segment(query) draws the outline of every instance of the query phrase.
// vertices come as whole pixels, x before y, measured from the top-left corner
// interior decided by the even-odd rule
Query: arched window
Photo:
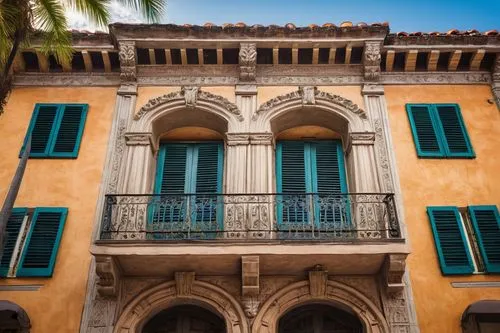
[[[225,322],[220,317],[205,309],[194,305],[184,305],[161,311],[148,321],[144,326],[141,333],[226,333]]]
[[[292,310],[286,314],[280,319],[278,332],[281,333],[363,333],[363,327],[361,321],[353,314],[344,310],[326,305],[320,304],[310,304],[312,305],[301,306]]]

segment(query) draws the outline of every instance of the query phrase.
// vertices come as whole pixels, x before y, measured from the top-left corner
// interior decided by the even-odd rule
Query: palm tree
[[[0,116],[2,112],[11,88],[11,69],[16,55],[20,47],[28,47],[30,38],[37,31],[42,32],[42,45],[40,51],[46,54],[53,54],[59,63],[66,64],[70,62],[74,51],[71,46],[71,35],[68,29],[67,19],[64,12],[68,9],[73,9],[85,15],[89,21],[100,27],[106,27],[110,18],[109,7],[111,0],[0,0]],[[164,9],[165,0],[117,0],[122,4],[135,10],[139,10],[148,21],[153,22],[160,18]]]

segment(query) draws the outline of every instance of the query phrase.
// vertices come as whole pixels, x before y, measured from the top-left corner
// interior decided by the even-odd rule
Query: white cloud
[[[144,22],[141,14],[132,9],[126,7],[116,1],[111,1],[109,9],[111,16],[110,22],[133,23],[139,23]],[[92,31],[99,30],[108,30],[106,29],[102,27],[97,29],[97,27],[89,22],[85,17],[85,16],[73,10],[68,10],[66,14],[68,19],[68,24],[71,29]]]

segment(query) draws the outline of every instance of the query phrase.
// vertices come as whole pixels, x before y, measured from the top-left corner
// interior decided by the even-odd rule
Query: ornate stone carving
[[[253,145],[270,145],[272,144],[274,139],[274,135],[271,133],[251,133],[250,136],[250,144]]]
[[[384,276],[385,282],[388,292],[395,292],[403,290],[404,287],[403,276],[405,272],[406,260],[407,254],[391,254],[386,256],[384,264]]]
[[[240,111],[236,105],[225,98],[208,92],[202,91],[198,88],[194,89],[194,87],[186,88],[188,87],[182,87],[180,91],[177,91],[154,98],[150,99],[146,105],[145,105],[135,114],[134,119],[138,120],[145,114],[162,105],[172,102],[184,99],[187,106],[194,106],[201,101],[214,103],[230,112],[228,113],[234,114],[239,121],[243,121],[244,119]]]
[[[325,295],[328,278],[328,272],[320,265],[316,265],[313,270],[308,272],[309,278],[309,284],[310,292],[311,296],[316,297],[321,297]]]
[[[363,63],[364,67],[364,77],[366,81],[378,81],[380,77],[380,72],[381,50],[381,42],[365,42],[365,46]]]
[[[116,261],[111,257],[104,257],[96,256],[96,273],[99,278],[97,285],[97,291],[101,296],[116,297],[118,293],[120,282],[120,276],[121,274],[120,269]]]
[[[195,86],[184,86],[182,87],[181,88],[181,94],[184,95],[185,103],[187,107],[195,107],[197,102],[198,94],[200,88]]]
[[[373,145],[375,141],[375,133],[373,132],[352,132],[350,133],[349,134],[350,140],[350,144],[353,145]]]
[[[500,55],[498,54],[497,53],[496,58],[493,72],[492,77],[494,81],[500,81]]]
[[[365,111],[356,104],[351,101],[340,96],[321,91],[317,89],[313,89],[314,95],[314,100],[316,104],[320,101],[324,101],[336,104],[343,107],[365,119],[367,118]],[[299,90],[286,94],[275,97],[260,105],[254,114],[252,119],[256,119],[260,113],[268,111],[283,103],[295,100],[299,100],[303,101],[304,89],[299,89]],[[313,93],[309,89],[308,94]]]
[[[108,327],[112,327],[117,303],[107,300],[96,300],[98,299],[92,301],[91,312],[89,321],[88,325],[94,330],[93,332],[98,329],[107,329]]]
[[[187,296],[191,295],[193,283],[195,279],[195,272],[175,272],[176,291],[178,296]]]
[[[315,103],[315,92],[317,89],[317,87],[309,86],[302,86],[304,87],[299,87],[299,91],[301,92],[302,98],[302,104],[305,105],[314,105]]]
[[[255,43],[241,43],[240,46],[239,57],[240,73],[239,77],[241,81],[255,81],[256,71],[256,66],[257,52]]]
[[[396,292],[390,293],[384,295],[383,303],[384,309],[388,323],[392,332],[410,333],[411,332],[410,318],[409,318],[407,302],[404,291],[401,290]]]
[[[144,133],[134,132],[128,132],[124,134],[126,144],[129,146],[144,145],[148,145],[152,144],[151,139],[152,141],[152,133],[148,132]]]
[[[381,171],[382,181],[384,188],[383,190],[389,192],[394,192],[394,187],[389,163],[387,150],[385,145],[384,134],[384,130],[382,124],[382,120],[378,117],[374,122],[376,142],[376,147],[378,162]]]
[[[119,44],[119,56],[121,72],[120,78],[121,76],[122,81],[136,81],[136,65],[135,46],[135,42],[131,41],[121,41]]]
[[[125,146],[125,141],[123,138],[126,128],[126,119],[120,119],[117,130],[114,150],[112,154],[112,160],[109,184],[108,182],[107,194],[113,194],[117,193],[117,190],[119,175],[120,168]]]
[[[242,297],[255,296],[259,296],[259,256],[242,256],[241,260],[242,264],[242,270],[241,274],[242,282]]]
[[[231,146],[234,145],[247,145],[250,143],[249,138],[250,140],[250,135],[245,133],[226,133],[226,141],[227,145]]]
[[[243,305],[245,314],[249,319],[253,319],[257,314],[259,308],[260,302],[255,298],[246,298],[242,300]]]

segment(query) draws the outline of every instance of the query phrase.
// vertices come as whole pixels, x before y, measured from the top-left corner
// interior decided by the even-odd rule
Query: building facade
[[[8,228],[9,237],[1,265],[4,278],[0,282],[5,317],[15,313],[0,330],[15,329],[21,332],[148,333],[232,332],[236,333],[361,332],[497,332],[499,328],[500,275],[500,190],[498,140],[500,133],[500,35],[494,31],[482,34],[476,31],[423,34],[391,34],[386,24],[340,25],[280,26],[212,25],[196,26],[112,24],[109,34],[72,33],[76,52],[71,68],[59,66],[54,58],[26,49],[16,58],[15,86],[0,121],[1,132],[5,135],[0,177],[2,194],[6,192],[22,151],[31,135],[31,156]]]

